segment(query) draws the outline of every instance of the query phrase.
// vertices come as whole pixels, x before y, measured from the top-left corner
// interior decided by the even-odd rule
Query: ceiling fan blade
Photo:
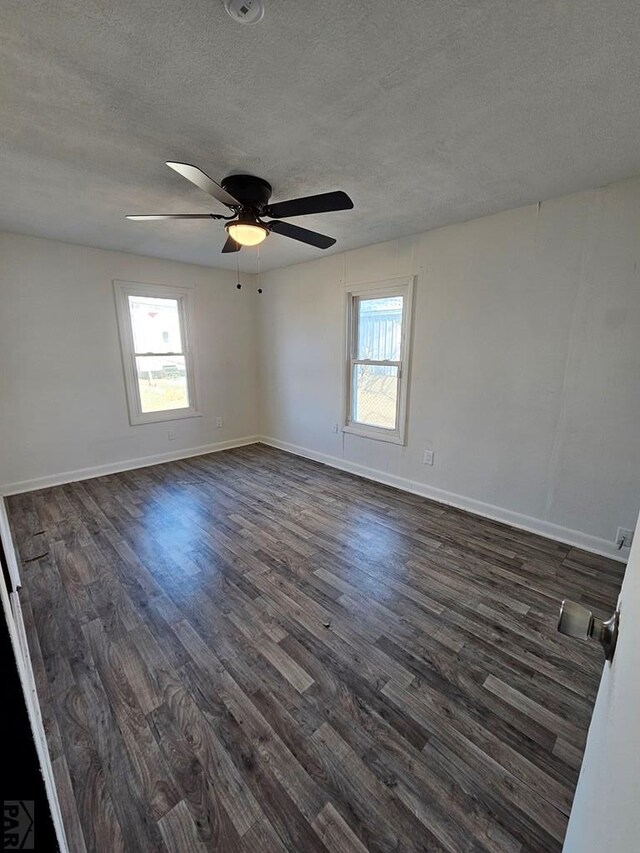
[[[136,221],[164,220],[187,219],[207,219],[211,218],[216,219],[221,219],[225,217],[213,214],[155,214],[153,215],[127,215],[125,218]]]
[[[241,246],[234,240],[229,236],[226,241],[222,249],[222,253],[230,253],[237,252],[241,250]]]
[[[334,245],[336,241],[334,238],[309,230],[287,222],[274,221],[267,224],[270,230],[280,234],[321,249],[326,249]]]
[[[345,192],[335,191],[281,202],[270,205],[266,210],[266,215],[281,218],[350,209],[354,207],[352,200]]]
[[[202,171],[198,167],[188,164],[171,161],[167,161],[165,164],[184,177],[192,183],[212,196],[225,205],[231,207],[239,206],[240,202],[231,195]]]

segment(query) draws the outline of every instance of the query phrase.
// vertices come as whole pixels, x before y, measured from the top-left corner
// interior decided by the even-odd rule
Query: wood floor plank
[[[188,851],[192,853],[204,853],[208,849],[199,839],[196,827],[185,801],[183,800],[177,804],[159,821],[158,825],[166,848],[169,853],[184,853]]]
[[[56,697],[54,701],[56,714],[59,722],[64,748],[64,756],[67,762],[76,805],[77,815],[81,825],[84,842],[88,851],[98,851],[105,848],[122,853],[126,850],[125,837],[112,795],[110,774],[107,770],[108,752],[102,748],[88,711],[89,696],[78,686],[70,689],[64,697]],[[75,815],[64,808],[66,801],[63,794],[60,802],[65,828],[74,837]]]
[[[188,692],[182,690],[171,695],[169,707],[177,727],[187,741],[205,771],[209,776],[216,787],[217,794],[239,836],[244,835],[253,824],[263,818],[262,812],[255,798],[249,790],[224,746]]]
[[[147,719],[168,764],[172,767],[173,776],[183,795],[183,802],[188,810],[194,823],[198,837],[208,850],[229,850],[240,848],[241,840],[228,813],[223,806],[219,794],[217,780],[213,780],[203,767],[196,754],[191,742],[191,737],[186,737],[171,708],[163,704],[152,712]],[[158,825],[162,831],[161,820]]]
[[[434,827],[421,832],[416,821],[408,819],[411,814],[394,795],[366,766],[342,738],[338,735],[330,724],[325,722],[312,736],[311,740],[322,760],[333,788],[348,805],[349,810],[358,821],[358,829],[367,847],[382,850],[393,850],[397,849],[417,851],[426,848],[435,852],[444,850],[435,835]]]
[[[560,851],[602,664],[597,648],[558,636],[554,623],[561,598],[572,597],[604,615],[614,607],[624,568],[616,562],[258,444],[18,495],[7,500],[24,586],[21,596],[39,698],[68,834],[79,853],[215,850],[225,853],[362,853],[430,851],[505,853]]]
[[[428,689],[407,689],[390,681],[383,689],[384,694],[409,708],[411,713],[437,736],[454,748],[486,758],[488,771],[497,768],[531,790],[536,801],[548,803],[550,814],[557,810],[568,816],[572,796],[567,786],[553,778],[531,761],[479,723],[467,712]],[[561,819],[554,815],[554,824],[558,825]],[[453,724],[446,724],[450,718]]]
[[[558,736],[563,736],[569,741],[578,739],[578,745],[584,747],[584,739],[581,734],[569,720],[564,719],[558,714],[539,704],[516,689],[492,675],[488,675],[483,686],[510,705],[519,710]]]
[[[246,619],[231,614],[230,619],[255,646],[259,653],[263,655],[292,685],[298,692],[302,693],[313,684],[313,679],[274,641],[264,633],[252,631],[247,626]]]
[[[553,754],[558,757],[568,765],[576,770],[580,768],[583,753],[583,749],[565,741],[559,736],[553,748]]]
[[[331,803],[327,803],[312,822],[314,829],[325,845],[327,849],[336,853],[368,853],[367,849],[352,831],[344,819]]]
[[[69,849],[78,853],[86,853],[85,839],[78,813],[78,806],[74,795],[66,759],[64,755],[60,755],[52,761],[52,766],[57,794],[60,804],[60,809],[65,818],[65,831]]]

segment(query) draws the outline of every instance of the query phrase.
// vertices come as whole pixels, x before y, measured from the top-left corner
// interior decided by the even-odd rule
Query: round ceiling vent
[[[244,24],[254,24],[262,20],[264,16],[264,5],[263,0],[224,0],[225,7],[229,15],[237,22]]]

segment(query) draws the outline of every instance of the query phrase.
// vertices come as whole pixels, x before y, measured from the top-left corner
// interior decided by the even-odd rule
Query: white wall
[[[610,548],[618,526],[634,526],[640,498],[640,180],[631,181],[501,214],[263,274],[264,295],[257,297],[250,282],[237,292],[233,273],[15,235],[0,235],[0,489],[21,488],[29,481],[236,440],[260,433],[281,444],[424,493],[600,550]],[[407,447],[400,447],[331,431],[341,416],[345,285],[409,274],[417,275]],[[177,440],[167,441],[168,424],[129,426],[111,281],[115,279],[196,286],[198,349],[204,417],[173,422]],[[435,449],[435,467],[421,465],[424,448]],[[224,417],[224,429],[215,429],[215,417]]]
[[[241,291],[235,289],[235,273],[4,233],[0,238],[0,490],[12,490],[27,481],[99,466],[107,466],[255,435],[257,431],[257,388],[256,309],[258,300],[249,278]],[[113,291],[112,279],[195,287],[196,335],[202,417],[131,427],[128,418]],[[215,428],[215,417],[223,417],[223,429]],[[168,428],[176,431],[175,441],[168,441]]]
[[[618,526],[634,527],[640,498],[640,181],[632,180],[588,192],[271,272],[263,276],[265,293],[261,307],[261,397],[264,434],[283,446],[291,445],[355,470],[372,469],[384,478],[545,533],[608,551]],[[344,318],[343,285],[408,275],[417,275],[407,444],[406,448],[331,431],[341,414]],[[435,449],[435,466],[422,466],[423,449]]]

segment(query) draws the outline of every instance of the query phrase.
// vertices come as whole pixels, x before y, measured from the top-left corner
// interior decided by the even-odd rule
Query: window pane
[[[353,407],[352,416],[353,420],[363,424],[394,430],[397,426],[396,421],[398,386],[398,368],[394,366],[368,365],[356,364],[354,368],[353,381]]]
[[[142,353],[183,352],[182,346],[178,300],[152,297],[128,295],[134,342],[134,349],[136,353]]]
[[[186,374],[185,356],[136,356],[137,378],[140,393],[141,409],[143,413],[185,408],[190,406]]]
[[[399,361],[401,356],[401,345],[403,302],[403,296],[391,296],[389,297],[358,299],[358,334],[357,359],[363,359]]]

